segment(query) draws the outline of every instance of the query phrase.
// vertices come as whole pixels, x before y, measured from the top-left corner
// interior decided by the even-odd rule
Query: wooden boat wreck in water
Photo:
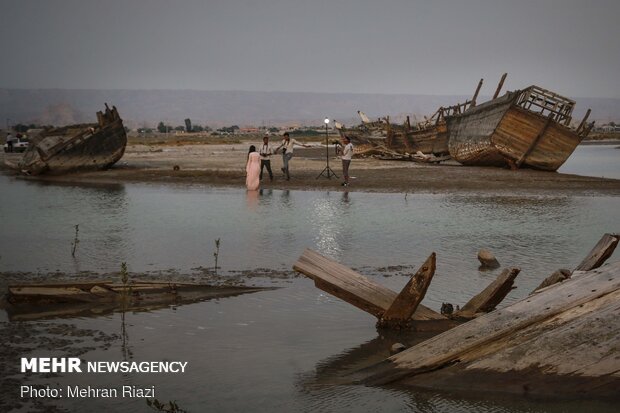
[[[8,285],[6,297],[6,310],[11,321],[18,321],[67,317],[100,315],[120,311],[147,311],[170,306],[175,306],[217,298],[230,297],[243,294],[266,290],[271,288],[236,286],[217,286],[205,284],[152,281],[136,281],[125,284],[111,281],[83,281],[79,282],[43,284],[30,284]]]
[[[472,298],[462,309],[455,312],[437,312],[421,304],[435,272],[436,266],[436,254],[432,253],[426,261],[398,294],[347,267],[319,254],[307,248],[292,268],[314,281],[316,287],[333,295],[369,313],[378,319],[377,327],[384,329],[423,331],[444,331],[457,325],[464,320],[470,319],[480,313],[492,311],[505,297],[510,291],[516,277],[520,270],[516,268],[506,269],[480,293]]]
[[[620,240],[619,234],[605,234],[589,253],[573,271],[563,270],[567,277],[557,277],[557,272],[550,276],[529,295],[507,307],[489,312],[479,311],[471,320],[395,354],[377,363],[366,351],[353,351],[344,359],[332,358],[337,364],[333,366],[327,364],[331,377],[321,380],[343,384],[362,384],[373,386],[393,384],[425,389],[465,392],[472,396],[474,391],[486,398],[490,392],[506,393],[545,398],[551,397],[566,398],[597,397],[617,400],[620,396],[620,350],[617,343],[620,332],[620,261],[602,266],[613,253]],[[372,283],[352,285],[347,281],[349,292],[358,291],[357,296],[375,294]],[[323,275],[316,286],[359,306],[362,302],[353,303],[352,296],[341,296],[341,291],[322,281]],[[308,256],[295,265],[316,277],[322,272],[307,265]],[[402,291],[411,295],[420,289],[408,283]],[[330,276],[345,281],[342,271],[332,271]],[[403,341],[400,335],[392,335],[392,343]],[[383,348],[389,348],[391,343],[384,343]]]
[[[522,90],[507,92],[503,97],[498,97],[506,75],[504,74],[492,99],[478,106],[472,107],[462,113],[446,117],[449,140],[449,152],[453,159],[465,165],[509,167],[515,169],[524,167],[543,170],[554,171],[560,167],[592,129],[594,122],[587,124],[587,119],[590,113],[589,109],[577,128],[571,128],[572,114],[575,105],[574,101],[542,88],[534,85]]]
[[[127,135],[116,107],[109,108],[107,104],[104,112],[97,112],[97,123],[73,125],[53,129],[43,132],[37,140],[32,143],[17,166],[21,172],[31,175],[37,175],[45,173],[58,174],[82,170],[96,170],[109,168],[123,156],[127,142]]]

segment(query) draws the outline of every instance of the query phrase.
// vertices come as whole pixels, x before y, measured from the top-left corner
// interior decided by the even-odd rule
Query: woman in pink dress
[[[259,189],[260,182],[259,178],[260,172],[260,156],[256,149],[254,145],[250,146],[246,168],[246,184],[247,190],[254,191]]]

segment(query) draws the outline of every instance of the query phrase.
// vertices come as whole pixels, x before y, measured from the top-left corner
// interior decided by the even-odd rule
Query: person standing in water
[[[276,153],[281,148],[283,148],[283,166],[281,169],[285,175],[287,181],[290,180],[289,163],[293,156],[293,151],[295,145],[306,147],[310,147],[310,145],[303,144],[299,142],[294,139],[290,139],[289,133],[285,132],[283,136],[284,138],[280,146],[276,149]]]
[[[341,159],[342,161],[342,166],[344,182],[341,184],[345,187],[349,185],[349,168],[351,161],[353,153],[353,146],[348,136],[344,136],[342,139],[342,144],[343,146]]]
[[[259,177],[260,171],[260,155],[256,151],[255,145],[251,145],[249,150],[246,167],[246,186],[247,190],[251,191],[255,191],[259,189],[260,181]]]

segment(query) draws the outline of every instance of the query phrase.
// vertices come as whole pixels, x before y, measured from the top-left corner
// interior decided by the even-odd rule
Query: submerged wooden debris
[[[44,131],[37,139],[33,141],[17,165],[9,165],[28,175],[37,175],[45,173],[58,174],[82,170],[96,170],[109,168],[123,156],[127,142],[126,132],[116,107],[109,108],[106,103],[106,108],[104,112],[97,112],[97,123],[73,125]]]
[[[337,297],[373,315],[378,319],[377,326],[381,328],[408,329],[419,331],[441,331],[453,327],[459,322],[493,310],[508,294],[519,271],[517,268],[505,271],[483,291],[472,299],[459,311],[441,314],[421,304],[435,272],[436,264],[436,256],[433,252],[426,261],[398,294],[343,265],[323,256],[307,248],[292,268],[314,280],[316,287]]]
[[[185,304],[215,298],[227,297],[264,290],[264,288],[237,286],[217,286],[204,284],[169,282],[154,282],[138,281],[125,284],[109,281],[91,281],[66,283],[9,285],[7,292],[7,312],[13,321],[84,315],[98,315],[122,310],[131,311],[145,311],[168,306]]]
[[[349,376],[350,380],[370,385],[382,385],[394,383],[416,387],[457,391],[506,392],[532,396],[587,397],[609,397],[617,399],[620,395],[620,350],[617,345],[620,334],[620,261],[599,268],[603,261],[597,257],[608,257],[618,243],[618,235],[606,234],[584,261],[587,265],[578,267],[571,278],[541,289],[512,305],[481,316],[403,351],[374,366],[357,371]]]

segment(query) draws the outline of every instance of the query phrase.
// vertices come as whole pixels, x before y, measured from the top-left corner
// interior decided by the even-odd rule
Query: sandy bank
[[[465,167],[453,162],[436,165],[399,161],[386,161],[368,158],[364,159],[354,159],[351,168],[352,183],[348,191],[420,193],[474,192],[593,195],[597,194],[620,195],[620,180],[597,178],[530,170],[513,171],[495,168]],[[129,145],[123,158],[115,167],[107,171],[79,173],[61,176],[24,177],[24,179],[34,179],[62,183],[98,183],[147,182],[245,187],[245,162],[248,143],[218,145]],[[324,147],[295,149],[295,157],[291,163],[291,181],[284,180],[281,170],[282,160],[281,155],[275,155],[272,160],[272,167],[275,177],[272,183],[266,176],[262,183],[264,189],[341,190],[341,179],[316,178],[325,166]],[[330,166],[341,177],[341,162],[333,156],[333,148],[330,148]],[[15,161],[19,155],[2,154],[3,158]],[[179,170],[172,170],[177,165]]]

